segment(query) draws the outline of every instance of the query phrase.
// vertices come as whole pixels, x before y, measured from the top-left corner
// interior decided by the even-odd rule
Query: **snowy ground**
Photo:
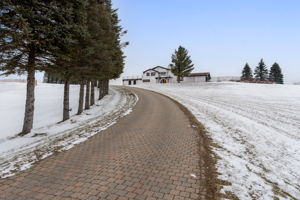
[[[50,155],[54,152],[66,150],[83,141],[100,131],[115,123],[117,119],[129,113],[136,102],[137,98],[126,90],[116,87],[111,87],[110,94],[100,101],[88,111],[79,116],[75,116],[77,110],[79,86],[71,86],[70,93],[71,120],[62,123],[58,123],[62,118],[63,85],[49,84],[39,84],[36,88],[36,103],[34,121],[34,128],[32,132],[24,137],[19,137],[13,138],[22,128],[26,86],[24,83],[0,83],[0,173],[0,177],[12,176],[16,171],[25,169],[31,166],[31,164]],[[99,94],[97,90],[96,97]]]
[[[216,143],[214,150],[220,158],[217,165],[220,174],[219,178],[231,182],[231,186],[225,186],[222,190],[223,193],[232,193],[240,199],[300,199],[300,87],[296,85],[269,85],[255,84],[233,83],[205,83],[197,85],[180,85],[174,84],[158,85],[144,85],[140,87],[160,92],[169,96],[179,101],[192,111],[199,120],[205,126],[214,142]]]

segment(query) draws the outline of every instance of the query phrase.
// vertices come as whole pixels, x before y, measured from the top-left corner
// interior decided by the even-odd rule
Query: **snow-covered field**
[[[105,97],[100,101],[96,101],[96,105],[79,116],[75,116],[77,110],[79,94],[79,86],[71,86],[70,91],[70,97],[71,119],[62,123],[58,123],[62,119],[63,85],[49,84],[39,84],[36,88],[35,114],[34,117],[34,128],[31,133],[23,137],[12,138],[20,131],[22,127],[25,99],[26,84],[22,83],[0,83],[0,177],[11,175],[16,171],[28,168],[31,164],[52,154],[53,152],[66,150],[83,141],[100,131],[115,123],[117,119],[129,113],[138,99],[125,90],[117,87],[111,87],[110,94]],[[99,95],[96,89],[96,97]]]
[[[220,158],[217,164],[218,170],[220,174],[219,178],[228,181],[233,184],[222,188],[222,193],[231,192],[239,198],[244,200],[251,199],[300,199],[300,86],[296,85],[271,85],[236,83],[228,83],[205,83],[197,85],[186,85],[170,84],[162,85],[156,84],[150,85],[142,85],[141,87],[163,93],[177,100],[186,106],[198,119],[206,128],[214,142],[216,143],[214,150]]]

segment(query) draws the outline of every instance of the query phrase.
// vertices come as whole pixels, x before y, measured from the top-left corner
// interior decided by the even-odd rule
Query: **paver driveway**
[[[118,123],[103,131],[86,141],[67,151],[49,157],[36,164],[31,168],[12,177],[0,180],[0,199],[10,199],[14,200],[25,199],[31,200],[36,199],[44,200],[49,199],[205,199],[205,187],[201,186],[202,179],[200,163],[199,146],[199,135],[196,130],[192,128],[189,119],[177,105],[168,98],[155,93],[139,89],[131,88],[131,90],[138,95],[139,101],[131,114],[119,120]]]

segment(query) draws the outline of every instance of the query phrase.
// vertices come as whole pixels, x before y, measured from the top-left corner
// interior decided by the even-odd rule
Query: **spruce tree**
[[[92,66],[92,80],[99,80],[99,99],[103,98],[108,93],[109,79],[113,79],[118,78],[123,71],[124,65],[124,55],[122,49],[129,44],[126,42],[121,44],[121,36],[126,33],[119,24],[119,18],[118,20],[117,10],[112,9],[112,5],[110,0],[105,0],[101,6],[96,11],[96,7],[92,6],[91,12],[89,12],[90,18],[89,26],[92,34],[96,41],[92,44],[95,50],[95,55],[93,55],[94,63],[90,66]],[[97,19],[100,24],[97,24]],[[97,31],[94,30],[97,29]]]
[[[194,68],[192,62],[188,53],[187,49],[181,46],[179,46],[179,47],[172,56],[172,63],[169,65],[171,68],[172,73],[177,76],[177,82],[180,83],[183,79],[183,77],[188,76]]]
[[[53,40],[54,47],[51,52],[55,60],[52,65],[47,68],[48,72],[53,74],[56,77],[63,81],[64,85],[63,116],[63,121],[70,119],[69,94],[70,88],[70,83],[76,81],[80,82],[79,80],[81,77],[82,60],[89,54],[89,48],[86,41],[90,39],[86,24],[87,20],[87,0],[75,0],[77,1],[69,0],[62,1],[56,0],[56,12],[53,16],[56,23],[55,32],[57,33]]]
[[[253,77],[252,71],[249,65],[247,64],[249,63],[246,63],[243,69],[242,73],[241,80],[245,80],[250,81],[254,78]]]
[[[272,66],[270,70],[269,79],[271,81],[273,81],[278,84],[282,84],[284,83],[283,79],[283,75],[280,67],[278,63],[275,62]]]
[[[53,10],[52,11],[50,1],[35,0],[29,1],[7,0],[2,0],[0,3],[0,50],[0,69],[5,75],[14,74],[27,74],[27,88],[26,95],[25,112],[23,126],[21,133],[18,135],[24,135],[30,132],[33,126],[35,92],[35,74],[36,70],[43,70],[43,68],[51,62],[51,56],[48,51],[51,46],[52,37],[49,33],[53,27],[54,23],[51,18]]]
[[[258,65],[255,70],[255,76],[256,80],[263,81],[269,80],[268,79],[268,70],[263,60],[264,59],[261,59]]]
[[[24,124],[21,136],[27,133],[32,129],[34,105],[34,74],[36,70],[42,70],[47,72],[47,74],[64,84],[63,120],[69,119],[69,86],[71,82],[80,83],[79,101],[78,114],[82,114],[84,102],[84,84],[86,84],[86,108],[89,108],[89,104],[94,104],[94,96],[93,91],[95,84],[95,80],[102,80],[102,93],[100,97],[108,93],[108,87],[109,79],[118,78],[123,71],[124,63],[124,56],[122,50],[128,43],[121,43],[120,37],[124,34],[118,20],[117,10],[112,9],[111,0],[67,0],[63,1],[55,0],[48,1],[36,0],[29,1],[4,0],[0,2],[1,29],[0,30],[0,68],[6,75],[18,73],[19,74],[28,73],[27,95]],[[93,83],[91,93],[89,87],[91,82]]]
[[[66,12],[69,19],[66,24],[67,27],[65,32],[69,32],[69,36],[71,39],[64,43],[62,50],[62,56],[58,57],[63,61],[60,67],[59,71],[65,83],[69,86],[70,81],[80,83],[79,97],[83,99],[80,99],[79,100],[79,107],[77,115],[81,113],[83,109],[83,100],[84,83],[88,77],[85,72],[88,67],[89,69],[89,62],[88,57],[92,54],[93,50],[90,46],[91,40],[91,36],[89,32],[87,24],[88,18],[88,0],[70,0],[61,2],[69,2],[69,6],[65,7]],[[64,93],[67,98],[63,104],[64,106],[63,121],[69,119],[69,113],[70,109],[68,109],[69,99],[69,94],[65,93],[69,90],[64,90]],[[61,66],[65,66],[62,69]]]

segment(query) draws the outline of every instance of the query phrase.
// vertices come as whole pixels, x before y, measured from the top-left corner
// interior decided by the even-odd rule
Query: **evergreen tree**
[[[0,68],[6,75],[18,73],[19,74],[28,73],[27,96],[24,125],[21,135],[28,133],[32,128],[34,104],[34,74],[36,70],[43,70],[50,76],[64,84],[63,120],[69,119],[69,86],[71,82],[76,82],[80,84],[78,115],[82,113],[84,104],[84,85],[86,85],[86,99],[85,106],[87,110],[91,104],[94,104],[94,94],[95,80],[99,80],[99,84],[102,90],[99,98],[108,93],[108,89],[109,79],[118,78],[123,71],[124,63],[124,57],[122,49],[128,43],[121,43],[121,37],[124,33],[118,19],[117,10],[112,9],[111,0],[67,0],[63,1],[55,0],[46,1],[38,0],[27,1],[7,0],[2,0],[0,4],[1,29],[0,30]]]
[[[35,70],[41,70],[51,62],[51,57],[48,52],[49,48],[51,48],[51,38],[49,35],[49,30],[51,30],[54,25],[53,21],[51,20],[52,12],[50,1],[34,0],[29,1],[7,0],[2,0],[0,3],[0,27],[0,69],[4,75],[15,74],[27,74],[27,86],[25,112],[23,126],[21,133],[18,135],[24,135],[30,132],[33,126],[34,108],[35,94],[34,96],[35,84]]]
[[[188,76],[194,68],[191,60],[187,50],[184,47],[180,46],[179,46],[178,50],[175,50],[175,52],[172,56],[172,63],[169,65],[171,68],[172,73],[177,76],[177,82],[180,83],[183,79],[183,77]]]
[[[126,33],[119,24],[119,21],[116,9],[112,9],[112,5],[110,0],[105,0],[102,7],[98,8],[101,9],[97,11],[93,15],[90,11],[91,19],[94,19],[98,14],[98,19],[100,19],[100,23],[101,27],[98,31],[94,31],[98,24],[94,24],[96,20],[91,20],[91,32],[93,33],[97,32],[98,33],[95,38],[99,38],[98,42],[94,42],[93,45],[95,46],[96,52],[93,57],[95,62],[93,65],[93,80],[98,80],[99,94],[99,99],[103,98],[108,92],[109,88],[109,79],[113,79],[118,78],[123,71],[124,65],[124,55],[122,49],[129,44],[127,42],[121,43],[120,37]],[[95,6],[92,7],[95,9]],[[96,47],[100,46],[101,48]],[[93,91],[90,92],[93,93]]]
[[[278,63],[275,62],[272,66],[270,70],[269,79],[271,81],[273,81],[278,84],[282,84],[284,83],[283,79],[283,75],[280,67]]]
[[[253,76],[252,71],[249,65],[247,64],[249,63],[246,63],[243,69],[242,73],[241,80],[245,80],[249,81],[253,79]]]
[[[268,78],[268,70],[263,60],[264,59],[261,59],[258,65],[255,70],[255,76],[256,80],[262,81],[266,81]]]
[[[87,11],[88,0],[69,0],[61,1],[57,0],[57,10],[55,18],[57,23],[56,24],[56,29],[58,33],[54,41],[56,48],[53,49],[52,54],[54,55],[55,59],[54,65],[50,66],[49,70],[53,73],[64,82],[64,90],[63,113],[63,121],[70,119],[69,96],[69,92],[70,82],[75,81],[82,82],[83,79],[81,70],[83,64],[83,60],[87,60],[87,56],[90,54],[91,50],[88,44],[90,37],[87,26]],[[78,104],[81,106],[83,102]],[[82,92],[82,89],[79,91]]]

